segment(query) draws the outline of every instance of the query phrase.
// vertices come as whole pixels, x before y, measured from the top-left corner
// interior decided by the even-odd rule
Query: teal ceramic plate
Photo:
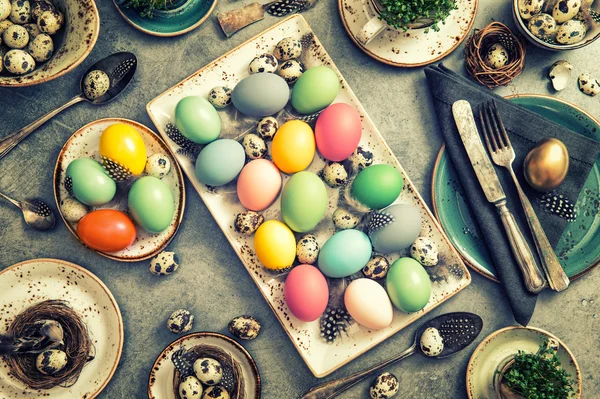
[[[113,0],[116,7],[119,12],[127,22],[137,29],[148,34],[156,36],[177,36],[188,32],[194,29],[203,23],[213,11],[218,0],[170,0],[174,7],[167,11],[155,11],[152,18],[144,17],[140,16],[139,12],[131,8],[128,8],[123,5],[126,0]]]
[[[468,265],[478,272],[491,279],[497,281],[491,258],[477,225],[474,221],[462,187],[452,164],[443,147],[438,156],[434,169],[432,185],[432,192],[435,214],[449,238]],[[576,203],[577,220],[567,225],[556,248],[556,252],[567,275],[572,279],[579,277],[593,268],[600,262],[600,215],[598,211],[598,203],[600,199],[600,160],[593,167]],[[600,121],[574,105],[552,97],[539,95],[509,96],[509,100],[587,137],[600,141]]]

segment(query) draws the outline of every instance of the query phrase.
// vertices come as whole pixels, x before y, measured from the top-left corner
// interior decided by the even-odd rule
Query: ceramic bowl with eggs
[[[532,43],[539,47],[554,51],[572,50],[584,47],[600,38],[600,2],[592,0],[513,0],[513,17],[520,32]]]
[[[11,87],[30,86],[49,81],[70,72],[86,58],[94,46],[98,37],[100,26],[100,17],[94,0],[0,0],[0,87]]]

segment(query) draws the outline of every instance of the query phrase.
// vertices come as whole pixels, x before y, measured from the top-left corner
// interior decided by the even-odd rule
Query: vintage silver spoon
[[[333,380],[317,385],[304,394],[298,399],[329,399],[334,397],[358,383],[370,375],[412,355],[418,351],[420,338],[424,331],[430,327],[437,328],[443,339],[444,345],[444,349],[435,359],[447,358],[468,346],[474,341],[481,331],[483,326],[483,321],[479,316],[471,313],[463,312],[456,312],[441,315],[422,324],[417,331],[412,346],[403,352],[396,356],[380,363],[370,368],[353,374],[349,376]]]
[[[97,62],[89,68],[83,75],[80,81],[80,86],[81,92],[63,105],[48,113],[14,133],[0,140],[0,160],[25,138],[46,122],[59,113],[73,105],[83,101],[96,105],[104,104],[109,102],[119,95],[128,85],[132,79],[136,69],[137,64],[137,60],[134,54],[127,52],[119,52],[111,55]],[[87,98],[84,93],[83,84],[85,78],[90,72],[95,70],[100,70],[104,72],[109,76],[110,82],[110,86],[107,92],[100,97],[92,100]]]
[[[55,224],[55,217],[51,208],[42,201],[37,199],[28,199],[21,201],[17,201],[0,192],[0,196],[4,198],[17,207],[21,209],[25,222],[30,226],[37,230],[44,231],[52,229]]]

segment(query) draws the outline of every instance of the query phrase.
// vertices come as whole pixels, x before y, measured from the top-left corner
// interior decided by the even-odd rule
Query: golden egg
[[[569,166],[569,155],[566,147],[560,140],[552,138],[547,138],[538,142],[534,148],[528,153],[524,161],[524,174],[527,181],[534,189],[543,192],[551,191],[557,188],[564,180],[567,174]]]

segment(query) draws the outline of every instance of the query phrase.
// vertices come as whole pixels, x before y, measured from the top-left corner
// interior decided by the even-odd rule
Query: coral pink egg
[[[362,132],[362,125],[359,113],[354,107],[344,103],[336,103],[328,107],[321,113],[316,122],[315,133],[317,147],[322,156],[328,160],[337,162],[349,158],[360,143]]]
[[[255,211],[260,211],[265,209],[273,203],[279,194],[282,184],[282,179],[280,171],[271,161],[263,159],[258,159],[248,163],[242,170],[238,176],[237,189],[237,194],[242,205],[248,209]]]
[[[311,265],[303,264],[293,268],[287,278],[284,287],[284,294],[285,300],[290,310],[298,319],[308,322],[318,319],[326,309],[329,296],[329,291],[326,279],[319,269]]]
[[[77,226],[77,233],[82,242],[87,246],[93,249],[103,252],[116,252],[124,249],[130,245],[135,241],[137,231],[135,225],[127,215],[120,211],[109,209],[101,209],[89,213],[80,220]]]

